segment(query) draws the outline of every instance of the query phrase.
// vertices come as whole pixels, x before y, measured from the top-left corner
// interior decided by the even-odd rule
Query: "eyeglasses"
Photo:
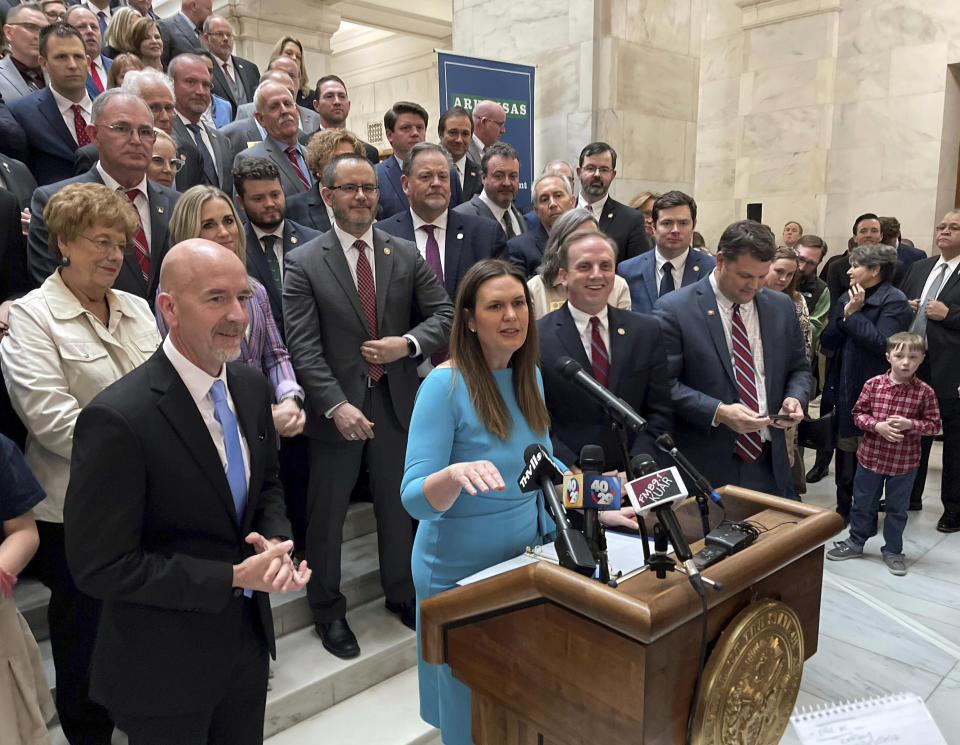
[[[167,159],[158,155],[152,155],[151,160],[153,165],[161,168],[168,167],[175,172],[178,172],[183,168],[184,162],[178,158]]]
[[[499,128],[501,132],[505,132],[506,128],[505,126],[506,122],[505,120],[501,122],[496,121],[489,117],[479,117],[495,125]]]
[[[38,33],[45,27],[33,23],[25,22],[11,22],[4,25],[11,26],[19,26],[31,33]]]
[[[102,254],[106,254],[115,249],[125,253],[131,250],[131,246],[126,243],[115,243],[109,240],[101,238],[93,238],[79,233],[79,237],[81,237],[93,244]]]
[[[211,37],[232,38],[232,31],[210,31],[205,34]]]
[[[356,184],[348,183],[342,185],[330,187],[331,191],[336,190],[340,190],[349,195],[356,195],[361,189],[364,193],[375,194],[380,190],[378,186],[374,184]]]
[[[150,111],[155,114],[163,112],[170,114],[175,113],[175,105],[171,103],[166,104],[154,103],[155,104],[149,104]]]
[[[604,176],[607,176],[613,173],[613,169],[609,167],[605,166],[598,167],[593,165],[584,165],[581,169],[585,174],[590,175],[596,174],[598,173]]]
[[[153,127],[146,125],[135,128],[127,122],[119,122],[104,126],[119,135],[129,138],[135,132],[141,141],[147,142],[151,142],[155,141],[157,136]]]
[[[949,232],[953,233],[960,232],[960,225],[954,223],[949,224],[940,224],[935,227],[935,231],[938,233],[943,232]]]

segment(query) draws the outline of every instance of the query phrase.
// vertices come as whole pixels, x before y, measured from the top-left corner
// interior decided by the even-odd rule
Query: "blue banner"
[[[453,54],[448,52],[438,52],[439,96],[441,113],[454,104],[471,111],[477,102],[487,99],[498,102],[506,113],[506,131],[500,139],[516,148],[520,157],[520,188],[515,202],[521,209],[532,203],[532,196],[534,139],[533,130],[534,102],[534,67]]]

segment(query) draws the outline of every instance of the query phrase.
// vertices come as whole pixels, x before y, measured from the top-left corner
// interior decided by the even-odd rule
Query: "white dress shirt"
[[[689,246],[682,254],[675,258],[669,260],[672,266],[672,272],[675,289],[681,288],[685,265],[687,259],[689,254]],[[661,255],[658,246],[655,250],[656,278],[658,291],[662,280],[667,259]]]
[[[80,0],[80,5],[89,10],[96,16],[99,24],[99,13],[103,12],[108,26],[112,16],[112,9],[109,2],[107,6],[101,9],[88,0]],[[106,84],[105,79],[103,84]]]
[[[75,142],[79,142],[75,124],[75,119],[72,106],[79,105],[83,114],[84,119],[88,124],[92,122],[92,102],[85,90],[81,101],[74,102],[61,95],[51,86],[49,86],[51,92],[64,121]],[[104,85],[106,85],[106,81],[104,77]]]
[[[369,227],[360,239],[343,230],[335,221],[333,227],[342,248],[350,270],[354,285],[357,286],[357,270],[358,252],[352,247],[357,240],[362,240],[365,244],[364,252],[370,266],[374,287],[376,291],[376,274],[373,231],[373,226]]]
[[[246,479],[249,488],[250,470],[249,448],[238,418],[236,406],[232,398],[226,376],[226,365],[221,365],[219,376],[213,377],[190,361],[177,349],[172,341],[172,337],[168,334],[162,345],[164,353],[182,380],[195,404],[210,435],[221,461],[225,474],[227,467],[227,455],[222,425],[215,417],[213,400],[210,394],[210,388],[217,379],[223,380],[226,390],[227,404],[237,419]]]
[[[960,267],[960,255],[959,255],[948,261],[941,256],[934,266],[927,278],[924,284],[923,290],[919,297],[922,299],[932,284],[936,276],[943,271],[940,267],[946,264],[947,268],[944,278],[940,285],[937,295],[927,299],[936,299],[943,290],[949,278],[958,271],[958,267]]]
[[[462,188],[464,184],[466,164],[467,154],[465,153],[463,157],[459,160],[454,162],[454,167],[459,179],[461,187]]]
[[[152,252],[152,236],[147,186],[147,179],[146,175],[136,187],[140,193],[133,199],[133,204],[139,215],[147,243],[147,248]],[[97,170],[105,185],[114,191],[121,190],[126,195],[127,188],[122,186],[104,170],[99,160],[96,165]]]
[[[481,190],[479,197],[488,206],[499,225],[503,228],[503,217],[505,213],[509,214],[510,219],[514,229],[514,235],[519,236],[522,232],[516,216],[512,210],[506,209],[500,207],[490,200],[485,190]]]
[[[568,302],[567,306],[573,318],[588,359],[592,362],[593,357],[592,348],[592,325],[590,321],[592,316],[580,310]],[[609,328],[607,306],[595,315],[599,320],[598,330],[606,350],[608,362],[612,365],[612,359],[610,348]]]
[[[578,207],[586,208],[598,221],[600,220],[608,195],[592,203],[586,201],[582,193],[578,198]]]
[[[445,240],[448,216],[447,210],[430,223],[424,220],[411,208],[410,212],[412,217],[416,245],[422,257],[426,260],[426,251],[428,236],[427,231],[421,229],[422,226],[430,224],[436,226],[433,232],[439,248],[439,254],[441,265],[441,271],[446,272],[445,259]]]
[[[203,119],[196,123],[199,125],[201,138],[209,153],[215,170],[219,177],[223,175],[219,173],[217,160],[213,146]],[[195,141],[194,132],[190,130],[188,125],[194,124],[181,113],[177,110],[177,115],[185,127],[188,127],[188,133],[192,141]]]
[[[280,271],[281,281],[285,270],[284,263],[283,250],[284,242],[284,222],[281,222],[275,230],[268,233],[260,229],[257,225],[252,226],[261,248],[259,249],[263,250],[263,238],[268,235],[274,235],[277,239],[274,243],[273,252],[277,260]]]

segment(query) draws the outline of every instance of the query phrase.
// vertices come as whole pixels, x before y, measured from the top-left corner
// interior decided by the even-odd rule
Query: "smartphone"
[[[772,422],[793,421],[791,416],[786,414],[780,415],[782,414],[772,414],[767,416]]]

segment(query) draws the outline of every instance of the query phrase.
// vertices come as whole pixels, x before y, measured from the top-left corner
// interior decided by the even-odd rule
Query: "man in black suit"
[[[163,42],[162,65],[166,68],[170,60],[181,54],[188,53],[197,53],[203,49],[200,38],[203,24],[212,11],[212,0],[183,0],[180,12],[170,17],[157,21]]]
[[[520,212],[513,203],[519,188],[519,154],[511,145],[501,142],[496,142],[486,148],[481,160],[481,175],[483,190],[476,196],[454,208],[459,213],[479,216],[495,220],[502,228],[508,240],[527,231],[527,224]]]
[[[455,298],[459,283],[468,269],[480,259],[501,257],[506,248],[503,233],[493,221],[485,218],[459,213],[449,209],[450,187],[450,162],[446,152],[438,145],[431,143],[418,143],[408,153],[404,161],[401,178],[403,190],[410,203],[410,209],[378,222],[377,228],[397,237],[414,242],[451,298]]]
[[[441,146],[450,154],[453,165],[461,186],[463,202],[468,201],[483,190],[479,163],[472,160],[468,153],[473,133],[473,120],[470,112],[462,106],[452,106],[441,115],[438,122],[438,131]]]
[[[597,218],[600,230],[615,240],[618,246],[617,262],[642,254],[651,248],[646,236],[643,214],[609,197],[609,189],[616,175],[617,153],[608,143],[598,141],[588,144],[580,153],[577,174],[582,189],[577,205],[588,209]]]
[[[23,129],[11,113],[9,108],[0,95],[0,154],[22,161],[26,158],[27,148],[26,136]]]
[[[938,397],[943,429],[943,452],[941,495],[944,512],[936,526],[938,531],[948,533],[960,531],[960,401],[958,394],[960,359],[960,212],[950,210],[937,227],[936,244],[941,256],[919,260],[911,265],[901,286],[916,314],[910,331],[925,335],[927,346],[926,357],[918,372],[919,376],[933,387]],[[922,457],[911,497],[911,505],[918,506],[923,492],[932,439],[925,436],[922,440]]]
[[[316,96],[313,102],[313,108],[320,117],[321,129],[345,129],[351,103],[344,82],[338,76],[330,74],[322,77],[318,80],[316,88]],[[379,150],[368,143],[360,141],[366,156],[375,167],[379,162]]]
[[[0,156],[0,186],[15,194],[21,210],[28,209],[33,193],[37,186],[36,180],[25,164],[17,159]]]
[[[414,526],[400,503],[399,488],[403,470],[407,432],[419,381],[416,368],[420,358],[429,356],[447,342],[453,314],[451,300],[413,244],[373,228],[377,204],[376,175],[368,160],[354,153],[334,157],[323,171],[323,198],[334,208],[334,228],[288,255],[284,282],[283,305],[287,343],[297,375],[306,392],[307,427],[311,455],[307,541],[307,555],[317,572],[308,586],[308,598],[319,635],[327,651],[344,658],[359,655],[359,645],[345,618],[346,600],[339,590],[342,529],[350,495],[363,463],[367,464],[376,515],[381,582],[388,606],[410,629],[415,627],[414,587],[409,566]],[[418,311],[425,320],[410,327],[413,311]]]
[[[233,32],[230,23],[220,15],[209,15],[204,22],[201,44],[216,57],[213,71],[212,92],[228,101],[232,108],[232,116],[235,116],[238,105],[252,101],[254,92],[258,84],[260,76],[259,70],[253,62],[233,55]]]
[[[826,269],[827,273],[826,280],[831,299],[831,304],[836,303],[840,296],[849,289],[850,281],[847,273],[850,267],[849,251],[841,256],[828,260]],[[882,243],[882,228],[880,219],[875,213],[865,213],[857,217],[853,225],[853,234],[852,238],[854,246],[865,245],[878,245]]]
[[[648,429],[638,436],[631,435],[628,442],[628,455],[657,452],[653,439],[672,429],[672,411],[667,373],[667,362],[659,324],[656,319],[609,306],[608,301],[614,285],[617,244],[607,236],[593,232],[577,232],[568,237],[561,246],[559,278],[567,290],[567,303],[538,320],[545,400],[551,416],[551,437],[555,456],[569,464],[577,464],[581,447],[588,444],[600,445],[604,450],[606,470],[622,470],[626,468],[618,436],[605,409],[577,385],[566,379],[555,370],[556,361],[565,355],[575,360],[599,382],[628,403],[648,421]]]
[[[135,240],[143,243],[144,252],[132,251],[126,254],[114,287],[143,297],[152,307],[158,284],[160,266],[167,251],[169,242],[168,221],[179,195],[176,191],[147,180],[145,176],[155,138],[152,115],[142,99],[116,89],[110,89],[98,97],[93,107],[93,123],[89,129],[91,139],[99,152],[99,161],[87,173],[37,189],[33,195],[28,242],[28,266],[32,282],[38,286],[55,270],[55,262],[48,246],[49,235],[43,217],[43,211],[51,195],[68,183],[83,182],[102,183],[115,190],[122,190],[132,202],[140,218],[143,235]],[[132,129],[130,134],[118,131],[118,127]]]
[[[553,224],[560,215],[574,208],[576,202],[572,189],[572,184],[561,175],[545,174],[536,179],[533,186],[534,206],[538,218],[536,227],[528,230],[523,234],[510,239],[507,249],[507,258],[522,269],[528,277],[534,276],[542,263],[544,250]]]
[[[196,239],[176,245],[164,267],[159,305],[171,329],[163,345],[147,362],[103,391],[82,412],[76,424],[71,475],[64,508],[67,561],[80,589],[104,601],[91,667],[91,697],[103,704],[133,745],[230,745],[262,743],[269,654],[276,655],[268,592],[301,588],[310,577],[305,565],[295,568],[287,553],[293,548],[279,484],[269,389],[262,374],[242,364],[223,364],[237,358],[247,321],[246,302],[250,294],[245,266],[234,254],[209,241]]]

